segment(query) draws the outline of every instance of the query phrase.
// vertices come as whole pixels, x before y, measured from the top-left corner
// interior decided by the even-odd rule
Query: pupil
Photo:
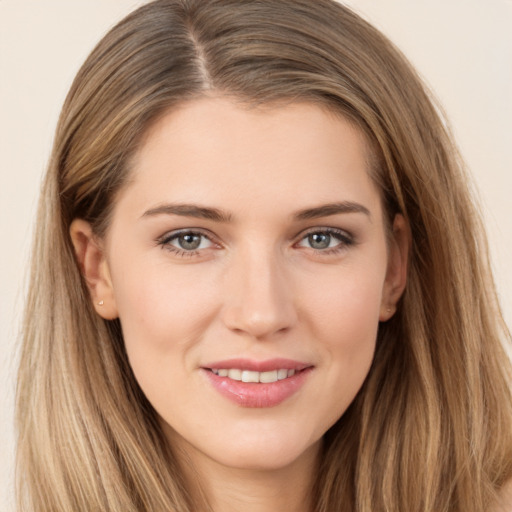
[[[318,233],[314,233],[316,234],[309,235],[309,241],[312,248],[319,249],[324,249],[329,247],[331,239],[331,236],[327,234]]]
[[[186,234],[179,237],[179,243],[182,248],[188,250],[194,250],[198,248],[200,244],[201,240],[201,236],[200,235],[190,234]]]

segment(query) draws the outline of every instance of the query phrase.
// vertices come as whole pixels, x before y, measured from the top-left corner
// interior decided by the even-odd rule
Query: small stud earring
[[[99,307],[100,306],[103,306],[104,305],[104,301],[102,300],[97,303]]]

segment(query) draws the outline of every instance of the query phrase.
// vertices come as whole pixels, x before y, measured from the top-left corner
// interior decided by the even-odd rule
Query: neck
[[[194,467],[194,476],[189,469],[187,477],[189,481],[195,481],[201,483],[191,487],[200,488],[194,495],[196,503],[195,510],[208,510],[215,512],[275,512],[280,510],[288,512],[312,512],[312,496],[314,480],[317,470],[317,462],[320,443],[311,447],[296,460],[287,466],[275,469],[254,469],[226,467],[213,460],[198,459],[189,453],[187,458],[191,464],[185,464],[184,467]]]

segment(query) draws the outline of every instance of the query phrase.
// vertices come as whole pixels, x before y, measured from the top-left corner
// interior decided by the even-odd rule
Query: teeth
[[[255,371],[251,371],[245,370],[243,371],[242,372],[242,382],[243,382],[250,383],[248,382],[258,383],[259,381],[259,373]]]
[[[292,369],[281,369],[263,372],[235,369],[210,369],[213,373],[221,377],[227,377],[233,380],[240,381],[247,383],[271,383],[291,377],[296,374],[296,370]]]
[[[259,378],[259,382],[264,383],[269,383],[276,382],[278,379],[278,372],[279,371],[275,370],[274,371],[262,372],[260,373]]]
[[[277,376],[278,380],[282,380],[286,378],[287,378],[288,374],[288,370],[286,369],[281,369],[277,371]]]
[[[228,374],[227,376],[231,379],[239,381],[243,380],[242,379],[242,370],[236,369],[230,369],[229,371],[228,369]]]

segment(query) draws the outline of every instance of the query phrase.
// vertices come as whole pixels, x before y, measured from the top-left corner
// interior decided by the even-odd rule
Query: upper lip
[[[201,366],[202,368],[211,369],[237,369],[261,372],[271,371],[281,369],[291,369],[299,371],[314,365],[311,364],[284,358],[277,358],[260,361],[242,358],[235,358],[231,359],[213,362]]]

